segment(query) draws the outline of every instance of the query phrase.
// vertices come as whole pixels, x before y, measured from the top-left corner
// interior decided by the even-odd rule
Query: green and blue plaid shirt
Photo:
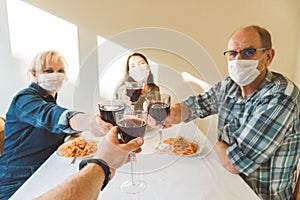
[[[294,190],[297,176],[296,171],[300,153],[300,123],[299,119],[300,101],[299,89],[290,81],[280,74],[268,71],[266,77],[254,93],[246,98],[241,97],[240,87],[235,83],[229,77],[213,86],[209,91],[203,94],[188,97],[184,102],[190,108],[190,116],[186,122],[194,119],[198,117],[203,118],[209,115],[218,113],[218,135],[219,141],[223,141],[229,145],[227,149],[227,154],[232,164],[241,172],[241,176],[258,195],[261,199],[283,200],[292,199],[292,195]]]

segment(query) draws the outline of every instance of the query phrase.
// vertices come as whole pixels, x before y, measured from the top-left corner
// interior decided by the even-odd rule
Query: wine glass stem
[[[162,135],[163,128],[160,128],[159,130],[159,134],[160,140],[159,145],[162,145],[163,143],[163,133]]]
[[[130,105],[130,111],[133,112],[134,110],[134,104]]]
[[[135,152],[131,152],[130,155],[131,172],[131,177],[132,185],[135,185],[135,177],[134,173],[135,173],[136,156]]]

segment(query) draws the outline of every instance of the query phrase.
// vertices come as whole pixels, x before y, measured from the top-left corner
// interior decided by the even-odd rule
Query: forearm
[[[67,199],[81,200],[84,199],[96,199],[99,193],[105,178],[104,170],[96,164],[91,163],[86,166],[78,173],[73,176],[61,185],[60,185],[39,197],[38,200]]]
[[[121,166],[129,160],[130,154],[131,151],[139,152],[144,141],[143,138],[137,138],[132,140],[125,144],[120,144],[118,138],[118,127],[113,127],[109,132],[103,139],[101,143],[98,147],[98,152],[95,157],[101,160],[94,159],[82,161],[79,166],[81,170],[65,181],[60,185],[49,191],[36,199],[42,200],[63,199],[73,199],[77,200],[88,199],[97,199],[101,188],[105,187],[109,180],[107,179],[114,177],[115,169]]]
[[[70,117],[69,123],[72,129],[80,131],[89,131],[90,129],[90,121],[92,120],[93,116],[87,114],[81,113],[79,113],[75,115],[71,118]]]
[[[238,174],[240,173],[231,163],[226,153],[226,148],[227,150],[228,145],[223,142],[219,141],[217,141],[214,147],[215,150],[222,162],[227,170],[231,172],[231,173]]]

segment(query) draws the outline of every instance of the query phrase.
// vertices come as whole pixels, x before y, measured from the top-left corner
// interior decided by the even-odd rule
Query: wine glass
[[[114,126],[118,125],[116,124],[115,113],[120,111],[124,111],[125,106],[124,105],[123,101],[115,99],[111,99],[113,100],[101,100],[99,104],[98,102],[98,106],[101,118],[105,121],[110,123]]]
[[[132,102],[131,109],[132,112],[134,110],[134,106],[135,104],[138,100],[143,91],[143,84],[139,82],[133,82],[127,81],[126,83],[125,81],[126,94],[129,98],[130,96],[130,101]]]
[[[154,151],[157,152],[169,152],[173,151],[173,147],[171,145],[163,143],[163,133],[162,135],[164,125],[163,124],[165,120],[169,114],[170,110],[170,103],[171,99],[170,95],[166,94],[162,94],[154,96],[148,98],[147,100],[148,108],[149,115],[159,123],[159,140],[160,138],[159,144],[158,144],[154,147]]]
[[[117,112],[116,115],[116,121],[119,128],[119,133],[122,141],[125,143],[129,142],[129,141],[138,137],[144,137],[146,129],[148,113],[143,111],[137,110],[139,111],[133,111],[129,113],[124,112]],[[131,172],[131,180],[124,182],[121,186],[122,191],[128,193],[132,194],[136,194],[141,192],[145,190],[148,186],[148,185],[145,181],[141,180],[135,180],[135,166],[136,156],[135,152],[131,152],[130,154]]]

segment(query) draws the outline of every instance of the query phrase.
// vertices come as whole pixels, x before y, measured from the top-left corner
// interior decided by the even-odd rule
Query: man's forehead
[[[261,46],[261,42],[260,37],[257,31],[253,28],[243,28],[245,29],[240,29],[233,33],[228,42],[228,48],[240,48],[255,47],[259,47]]]

